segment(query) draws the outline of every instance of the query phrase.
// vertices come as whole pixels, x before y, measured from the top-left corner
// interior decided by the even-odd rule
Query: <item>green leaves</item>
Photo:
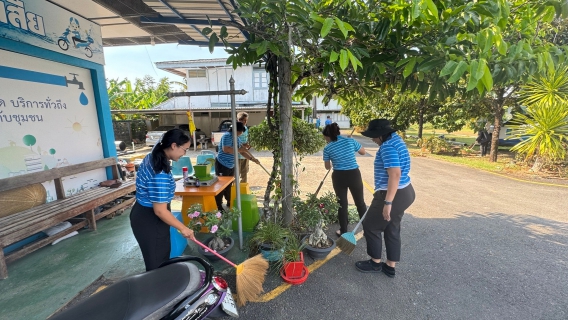
[[[417,61],[417,58],[415,57],[411,57],[413,58],[410,58],[404,69],[403,73],[403,77],[405,78],[409,76],[413,71]]]
[[[210,53],[212,53],[214,52],[214,48],[217,43],[219,40],[219,39],[216,33],[212,33],[214,34],[211,34],[209,42],[209,49]]]
[[[330,54],[330,58],[329,62],[331,63],[335,62],[339,58],[339,54],[337,52],[333,51]]]
[[[326,37],[329,32],[330,32],[333,25],[334,24],[334,20],[331,18],[326,18],[324,22],[320,33],[322,38]]]
[[[337,17],[328,17],[325,20],[314,13],[309,15],[312,19],[322,23],[323,24],[320,33],[321,37],[324,38],[329,34],[335,24],[343,34],[344,38],[348,38],[348,31],[355,31],[353,27],[348,23],[341,20]]]
[[[341,69],[344,70],[347,68],[349,61],[349,55],[347,50],[343,49],[340,52],[340,61],[339,59]]]
[[[449,79],[448,80],[449,83],[453,83],[460,79],[461,77],[468,68],[468,63],[462,60],[458,63]]]

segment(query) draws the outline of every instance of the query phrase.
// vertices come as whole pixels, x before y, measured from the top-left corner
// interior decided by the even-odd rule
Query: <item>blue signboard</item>
[[[54,51],[100,64],[104,64],[101,30],[100,26],[47,1],[39,0],[0,0],[0,37],[24,43]]]

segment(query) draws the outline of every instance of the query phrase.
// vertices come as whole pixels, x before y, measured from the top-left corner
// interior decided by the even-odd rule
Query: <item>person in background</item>
[[[219,144],[219,150],[215,164],[215,171],[217,176],[234,176],[234,168],[235,164],[233,144],[233,131],[232,128],[230,130],[224,133]],[[260,162],[250,154],[245,147],[244,148],[238,138],[245,131],[245,127],[242,122],[237,122],[236,126],[238,150],[245,158],[258,164]],[[222,192],[215,196],[216,203],[219,211],[224,211],[222,204],[223,197],[227,200],[227,207],[230,207],[231,188],[232,184],[229,184]]]
[[[164,134],[161,140],[143,160],[139,167],[136,179],[136,201],[130,213],[131,228],[141,250],[147,271],[158,268],[161,264],[169,259],[171,246],[170,237],[170,226],[175,228],[186,238],[194,239],[194,232],[174,217],[170,210],[170,201],[174,198],[175,182],[171,172],[170,160],[177,161],[185,154],[190,145],[190,139],[181,129],[171,129]]]
[[[331,116],[328,115],[326,120],[325,122],[325,126],[333,124],[332,123]]]
[[[391,126],[387,119],[375,119],[370,122],[366,131],[361,134],[370,138],[380,147],[375,156],[374,167],[375,191],[373,200],[363,224],[364,235],[367,243],[367,253],[372,259],[356,262],[355,265],[358,270],[365,273],[382,272],[391,278],[395,276],[395,268],[396,262],[400,261],[401,249],[400,224],[405,211],[415,201],[415,193],[409,176],[410,166],[410,157],[406,144]],[[383,233],[387,257],[386,262],[381,262],[382,246],[381,232]]]
[[[319,115],[316,119],[316,129],[317,129],[319,130],[321,125],[321,121],[319,117]]]
[[[483,129],[479,130],[478,135],[476,139],[476,141],[480,146],[481,157],[487,155],[491,142],[490,136],[486,130],[487,129]]]
[[[323,157],[325,168],[329,171],[333,166],[332,181],[334,190],[339,202],[340,206],[338,213],[338,217],[340,228],[336,233],[339,236],[347,231],[348,223],[348,203],[347,192],[350,191],[355,203],[360,219],[367,209],[364,198],[364,192],[361,174],[354,152],[364,155],[366,150],[356,140],[347,138],[340,136],[340,130],[337,123],[333,123],[324,127],[323,134],[327,144],[324,148],[323,153]]]
[[[246,150],[250,150],[250,145],[248,142],[248,127],[246,126],[248,121],[248,113],[244,112],[239,112],[237,115],[237,120],[244,125],[245,131],[238,137],[239,141]],[[249,160],[239,153],[239,170],[240,174],[241,182],[247,183],[247,178],[249,170]]]

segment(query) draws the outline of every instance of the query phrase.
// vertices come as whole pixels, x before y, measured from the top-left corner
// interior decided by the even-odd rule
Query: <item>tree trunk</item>
[[[503,105],[505,101],[504,93],[505,93],[504,88],[497,91],[498,97],[493,103],[494,122],[494,126],[492,134],[491,148],[490,152],[490,156],[489,158],[490,162],[497,162],[498,149],[499,143],[499,135],[502,124],[504,112]]]
[[[532,172],[539,172],[542,168],[544,164],[543,158],[539,156],[535,156],[535,161],[533,165],[530,170]]]
[[[293,197],[293,151],[292,108],[291,67],[290,62],[283,57],[278,57],[279,94],[281,141],[281,154],[282,158],[281,169],[282,208],[283,220],[284,225],[291,225],[293,214],[292,195]]]
[[[419,107],[419,113],[418,126],[419,124],[418,131],[418,138],[422,138],[423,134],[424,116],[424,99],[421,99],[421,101]]]

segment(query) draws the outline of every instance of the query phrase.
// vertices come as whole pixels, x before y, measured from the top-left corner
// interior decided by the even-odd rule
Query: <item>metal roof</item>
[[[101,25],[104,46],[116,46],[173,43],[207,46],[210,39],[199,31],[209,25],[208,17],[213,25],[213,30],[219,32],[224,24],[222,21],[236,22],[244,26],[244,23],[238,15],[233,12],[237,5],[234,0],[47,0]],[[235,27],[227,26],[227,31],[232,38],[231,43],[237,45],[245,41],[249,34],[240,31]],[[222,42],[217,45],[222,46]]]
[[[232,69],[232,66],[226,64],[227,58],[217,58],[215,59],[201,59],[191,60],[169,61],[157,62],[155,63],[156,67],[162,70],[184,77],[186,77],[185,71],[189,69],[217,68],[222,67],[227,67]]]
[[[173,97],[157,105],[151,109],[147,109],[111,110],[111,113],[116,114],[149,114],[172,113],[191,111],[196,112],[211,112],[230,111],[231,107],[230,103],[211,103],[210,105],[190,106],[190,97],[180,96],[182,97]],[[236,101],[236,110],[261,111],[266,111],[266,103],[258,102],[240,102]],[[293,108],[299,110],[305,109],[310,106],[299,102],[293,102]]]

